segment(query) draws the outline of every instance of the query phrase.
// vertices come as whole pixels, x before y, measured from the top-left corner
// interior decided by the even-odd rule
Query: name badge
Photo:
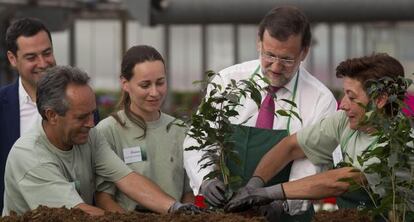
[[[336,167],[338,163],[342,162],[343,160],[343,158],[341,146],[339,146],[333,151],[332,155],[333,159],[333,163],[334,167]]]
[[[137,147],[125,148],[123,150],[124,162],[127,164],[142,161],[142,156],[141,149],[138,145]]]

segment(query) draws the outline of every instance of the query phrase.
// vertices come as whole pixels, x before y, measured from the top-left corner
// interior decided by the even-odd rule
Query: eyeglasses
[[[281,64],[286,67],[290,67],[294,66],[295,62],[295,60],[293,59],[285,59],[273,56],[267,54],[262,52],[261,55],[264,60],[265,61],[269,63],[273,63],[277,61]]]
[[[265,62],[271,63],[275,63],[277,61],[282,65],[286,67],[290,67],[294,66],[296,60],[294,59],[286,59],[275,56],[270,55],[265,52],[263,52],[263,47],[262,45],[261,52],[261,56]]]

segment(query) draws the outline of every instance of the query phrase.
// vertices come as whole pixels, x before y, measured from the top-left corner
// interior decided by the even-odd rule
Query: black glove
[[[225,187],[224,183],[220,180],[216,178],[212,179],[206,180],[201,184],[200,191],[200,192],[204,197],[208,204],[214,207],[222,207],[227,201],[225,195]]]
[[[284,211],[283,201],[281,200],[277,200],[270,203],[270,204],[258,207],[258,210],[257,210],[260,214],[260,215],[264,217],[270,222],[275,222],[280,221],[281,216]]]
[[[252,207],[252,206],[256,206],[265,205],[270,203],[274,200],[284,200],[285,198],[283,188],[281,184],[278,184],[273,186],[261,188],[254,188],[247,186],[241,188],[225,207],[225,211],[232,212],[244,211]]]
[[[189,203],[181,203],[177,201],[173,203],[168,210],[168,213],[177,213],[192,214],[198,214],[202,212],[202,210],[198,207],[193,204]]]

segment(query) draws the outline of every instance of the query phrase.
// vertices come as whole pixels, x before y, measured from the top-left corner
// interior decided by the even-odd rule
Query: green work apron
[[[361,188],[361,189],[356,190],[351,192],[347,192],[343,194],[337,198],[337,204],[339,208],[355,208],[359,209],[366,208],[370,208],[374,207],[374,206],[369,196],[366,191]]]
[[[246,184],[253,174],[256,167],[264,155],[275,145],[281,141],[284,137],[288,136],[288,130],[274,130],[262,129],[238,125],[234,125],[233,138],[235,142],[235,149],[239,154],[239,156],[242,164],[238,165],[228,160],[228,166],[232,175],[237,175],[241,177],[242,181],[242,186]],[[312,220],[314,213],[313,207],[309,207],[311,208],[303,214],[292,216],[286,213],[283,214],[280,221],[287,222],[293,221],[304,222]],[[288,181],[289,180],[290,170],[292,163],[291,162],[265,185],[269,186]]]
[[[366,192],[366,191],[361,188],[355,191],[351,192],[344,193],[344,194],[337,198],[337,204],[339,208],[371,208],[374,206],[369,196]],[[348,144],[353,135],[358,131],[354,130],[349,134],[343,142],[341,142],[340,147],[342,155],[342,157],[345,156],[347,147]],[[366,148],[369,149],[372,147],[376,144],[376,141],[374,141]]]
[[[239,125],[233,125],[233,133],[232,138],[235,143],[235,150],[238,152],[241,162],[240,166],[230,161],[226,161],[232,175],[239,175],[242,179],[242,185],[246,184],[253,174],[256,167],[261,159],[272,147],[278,143],[285,137],[289,135],[290,117],[289,118],[286,129],[273,130],[271,129],[263,129]],[[286,213],[283,214],[280,221],[287,222],[304,222],[311,221],[314,213],[313,207],[309,207],[311,208],[302,215],[291,216]],[[288,181],[289,180],[290,170],[292,163],[291,162],[265,185],[269,186]],[[297,74],[292,100],[294,101],[296,93],[296,90],[299,76],[299,73]],[[259,66],[255,72],[255,73],[259,70]]]
[[[338,206],[338,208],[357,209],[374,208],[375,207],[371,199],[368,194],[364,189],[360,188],[360,189],[351,192],[347,192],[336,198],[336,203]],[[342,155],[343,157],[345,152],[347,151],[343,149],[348,146],[347,145],[350,139],[354,134],[357,131],[353,131],[346,139],[343,144],[342,142],[341,145],[341,149]],[[374,221],[378,222],[382,222],[385,221],[382,217],[378,216],[379,217],[375,217]],[[376,144],[376,140],[369,145],[367,149],[369,149]]]

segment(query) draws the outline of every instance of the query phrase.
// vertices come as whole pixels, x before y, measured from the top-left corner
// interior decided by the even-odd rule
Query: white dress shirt
[[[18,91],[19,95],[19,99],[20,121],[20,136],[24,134],[26,132],[33,126],[36,121],[40,121],[41,117],[37,110],[36,101],[32,101],[31,97],[28,95],[22,84],[21,79],[20,77],[19,80],[19,86]]]
[[[299,75],[295,74],[291,81],[276,92],[277,99],[275,103],[275,110],[282,109],[289,110],[293,107],[289,104],[279,99],[285,99],[292,100],[296,79],[299,78],[297,88],[295,101],[297,108],[292,109],[300,115],[302,123],[296,117],[291,117],[289,129],[291,135],[303,127],[311,125],[331,113],[335,112],[337,105],[336,101],[331,91],[318,80],[305,70],[301,65],[299,69]],[[199,189],[205,175],[211,171],[212,167],[200,169],[198,162],[201,158],[203,152],[194,150],[184,152],[184,165],[190,180],[190,184],[195,194],[198,194]],[[260,60],[253,60],[229,67],[219,72],[220,76],[216,77],[213,81],[224,86],[231,82],[231,78],[237,81],[250,78],[256,69],[260,64]],[[240,102],[243,106],[236,109],[239,113],[239,117],[230,119],[233,124],[240,124],[248,119],[243,125],[253,127],[255,126],[258,114],[258,108],[255,102],[251,98],[247,98]],[[295,180],[316,173],[317,169],[308,159],[294,160],[290,174],[290,180]],[[289,214],[293,215],[306,211],[310,205],[310,201],[296,200],[288,200],[289,208]],[[276,116],[274,122],[273,129],[286,129],[288,124],[288,117]],[[184,148],[192,146],[197,146],[197,142],[192,138],[187,136],[184,142]],[[262,100],[266,97],[266,92],[262,91]],[[265,86],[264,82],[260,80],[259,84]],[[260,69],[258,74],[263,75]]]

